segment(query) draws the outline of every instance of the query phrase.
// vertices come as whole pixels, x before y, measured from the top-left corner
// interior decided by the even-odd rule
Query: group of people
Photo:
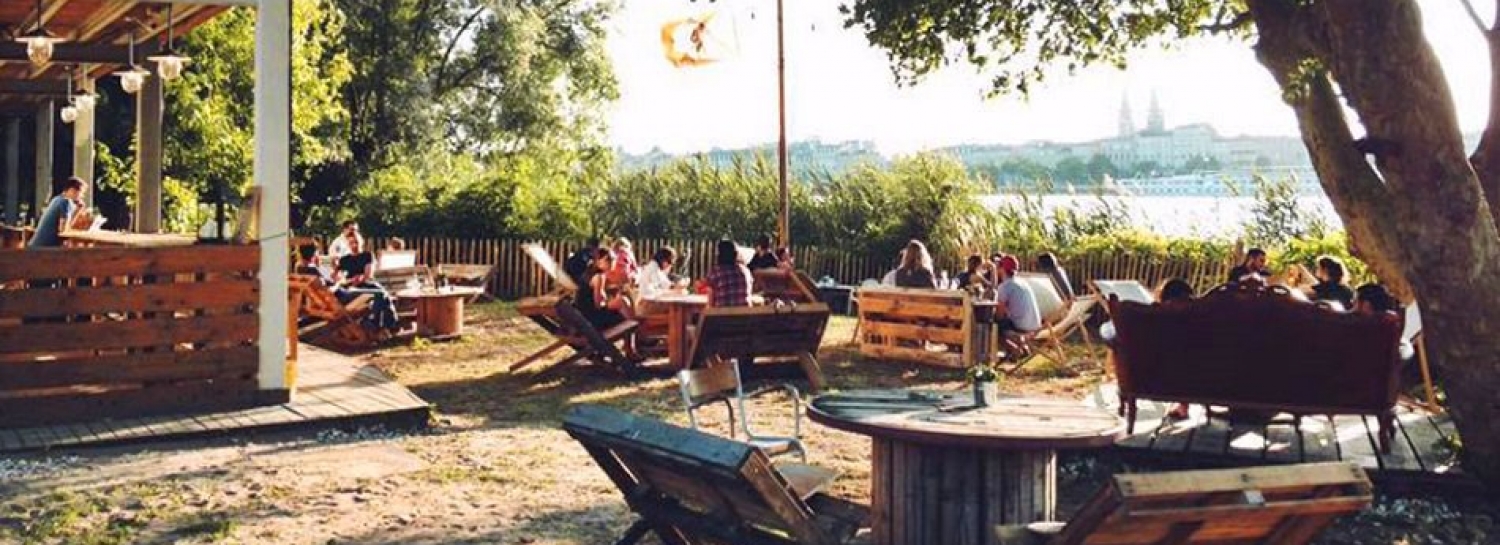
[[[606,329],[641,315],[660,313],[651,300],[675,292],[687,292],[691,280],[672,272],[682,256],[671,246],[658,247],[644,266],[638,264],[632,242],[620,237],[607,246],[598,238],[593,238],[564,261],[563,270],[579,288],[574,300],[575,307],[597,328]],[[698,292],[706,295],[710,307],[730,307],[751,306],[754,289],[754,270],[768,269],[793,270],[790,250],[784,247],[774,250],[770,237],[763,236],[756,240],[753,253],[746,258],[735,241],[728,239],[717,242],[713,265],[698,286]],[[634,339],[628,339],[625,345],[627,357],[638,359]]]
[[[342,224],[340,234],[328,243],[328,255],[334,266],[329,270],[320,265],[323,260],[316,244],[303,245],[297,249],[295,273],[316,276],[322,284],[330,289],[341,303],[347,303],[362,296],[371,296],[370,312],[365,319],[365,326],[385,334],[394,333],[400,325],[393,299],[388,290],[375,279],[376,257],[368,248],[356,221],[347,221]],[[404,249],[404,241],[394,237],[388,244],[388,249]]]
[[[1363,284],[1356,288],[1349,287],[1347,268],[1341,260],[1332,256],[1320,256],[1314,263],[1314,272],[1310,273],[1301,265],[1290,265],[1282,275],[1274,274],[1268,267],[1268,255],[1262,248],[1251,248],[1246,253],[1244,260],[1229,272],[1227,283],[1250,283],[1260,285],[1280,285],[1288,287],[1293,295],[1335,310],[1365,313],[1400,312],[1403,308],[1382,284],[1372,282]]]

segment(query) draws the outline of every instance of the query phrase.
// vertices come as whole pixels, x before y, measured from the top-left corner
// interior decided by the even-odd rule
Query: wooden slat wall
[[[413,237],[405,239],[408,249],[417,250],[419,263],[431,267],[443,264],[470,264],[493,265],[497,269],[487,289],[497,298],[512,300],[544,294],[551,289],[551,282],[521,250],[523,244],[534,243],[542,245],[560,262],[582,245],[584,241],[535,241],[492,239],[469,240]],[[1113,253],[1094,253],[1071,256],[1063,253],[1061,257],[1077,289],[1085,289],[1089,281],[1097,279],[1135,279],[1152,288],[1168,278],[1183,277],[1201,291],[1223,282],[1234,262],[1227,260],[1208,260]],[[880,279],[895,263],[895,256],[872,256],[832,249],[797,247],[793,251],[797,266],[816,280],[828,275],[842,284],[858,284],[865,279]],[[649,239],[633,241],[638,258],[643,264],[660,246],[669,245],[678,251],[680,258],[676,273],[701,278],[711,266],[716,240]],[[961,256],[935,256],[938,268],[954,274],[961,270]],[[382,248],[388,238],[372,238],[373,248]],[[1030,266],[1029,259],[1023,259],[1023,267]]]
[[[98,247],[7,252],[0,261],[0,291],[0,428],[248,407],[256,402],[258,360],[259,246],[188,246],[160,248]]]

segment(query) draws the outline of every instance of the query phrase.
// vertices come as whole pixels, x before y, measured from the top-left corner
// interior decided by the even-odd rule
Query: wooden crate
[[[0,427],[34,425],[249,406],[260,397],[257,382],[258,362],[259,246],[188,246],[155,248],[114,247],[30,250],[0,261],[0,282],[26,287],[0,291]]]

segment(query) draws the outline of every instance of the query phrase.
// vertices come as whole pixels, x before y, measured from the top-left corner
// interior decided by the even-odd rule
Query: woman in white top
[[[652,258],[639,272],[637,279],[638,287],[641,300],[649,299],[666,293],[676,286],[672,279],[670,273],[677,258],[677,253],[673,248],[664,246],[655,251]]]

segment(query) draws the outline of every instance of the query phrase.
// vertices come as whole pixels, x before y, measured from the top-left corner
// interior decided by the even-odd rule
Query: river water
[[[1256,201],[1251,197],[1163,196],[1103,196],[1047,195],[1030,199],[1040,198],[1043,209],[1049,213],[1057,208],[1095,209],[1107,202],[1111,204],[1123,204],[1135,226],[1166,236],[1234,238],[1240,235]],[[1300,205],[1304,211],[1322,218],[1330,227],[1339,228],[1342,224],[1325,195],[1299,197]],[[982,203],[989,209],[995,209],[1007,201],[1016,202],[1022,197],[1011,195],[990,195],[980,197]]]

